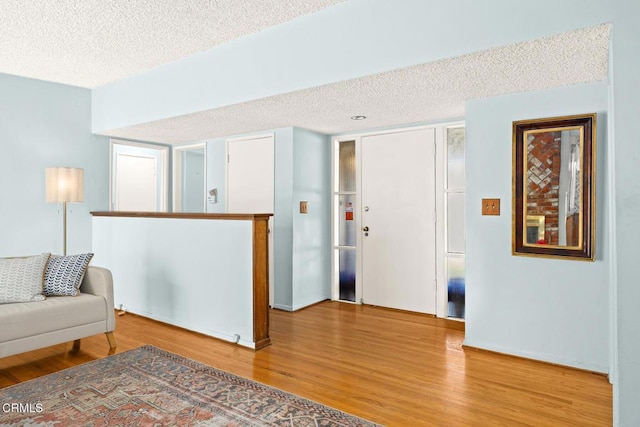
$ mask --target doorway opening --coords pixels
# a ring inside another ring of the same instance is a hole
[[[110,202],[112,211],[163,212],[167,210],[168,188],[168,147],[159,145],[111,139],[111,169]]]
[[[202,213],[206,211],[205,205],[206,197],[205,187],[206,183],[206,148],[204,143],[200,143],[174,147],[173,150],[173,212],[195,212]]]

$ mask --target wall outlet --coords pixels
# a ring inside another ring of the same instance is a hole
[[[308,202],[306,201],[300,201],[300,213],[303,214],[307,214],[308,212]]]

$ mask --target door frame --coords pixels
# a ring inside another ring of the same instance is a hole
[[[361,158],[361,149],[362,137],[406,132],[424,129],[435,129],[435,135],[435,205],[436,257],[435,261],[436,273],[436,317],[447,318],[447,294],[445,248],[446,228],[445,195],[446,130],[451,127],[464,126],[465,122],[460,120],[432,124],[345,134],[332,137],[332,200],[331,204],[332,214],[331,232],[332,236],[331,248],[332,272],[331,295],[332,300],[348,303],[353,303],[339,299],[339,288],[338,231],[338,214],[339,210],[336,202],[338,191],[338,146],[340,141],[355,141],[356,159],[356,202],[358,206],[357,213],[354,218],[356,229],[361,230],[362,189]],[[362,282],[363,273],[362,252],[362,232],[356,232],[356,299],[355,304],[362,304]]]
[[[166,212],[169,198],[168,190],[169,174],[169,146],[156,144],[111,138],[110,141],[109,169],[110,173],[109,188],[109,202],[110,210],[116,210],[116,185],[117,173],[115,160],[119,151],[127,152],[133,155],[141,155],[147,157],[151,150],[157,154],[157,167],[158,178],[156,187],[158,204],[158,212]]]

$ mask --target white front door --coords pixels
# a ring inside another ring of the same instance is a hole
[[[274,213],[274,191],[275,186],[274,157],[275,153],[274,146],[274,135],[270,135],[228,140],[227,145],[228,164],[227,169],[227,213]],[[274,267],[273,229],[274,218],[270,217],[269,222],[269,302],[273,306],[274,296]]]
[[[361,157],[362,185],[361,189],[362,277],[362,301],[367,304],[425,313],[436,314],[435,171],[435,130],[431,128],[367,136],[361,138]]]

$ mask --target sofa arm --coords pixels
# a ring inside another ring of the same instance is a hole
[[[115,327],[114,302],[113,285],[113,279],[110,270],[101,267],[89,266],[87,270],[80,288],[81,292],[103,297],[106,303],[107,313],[107,332],[113,331]]]

